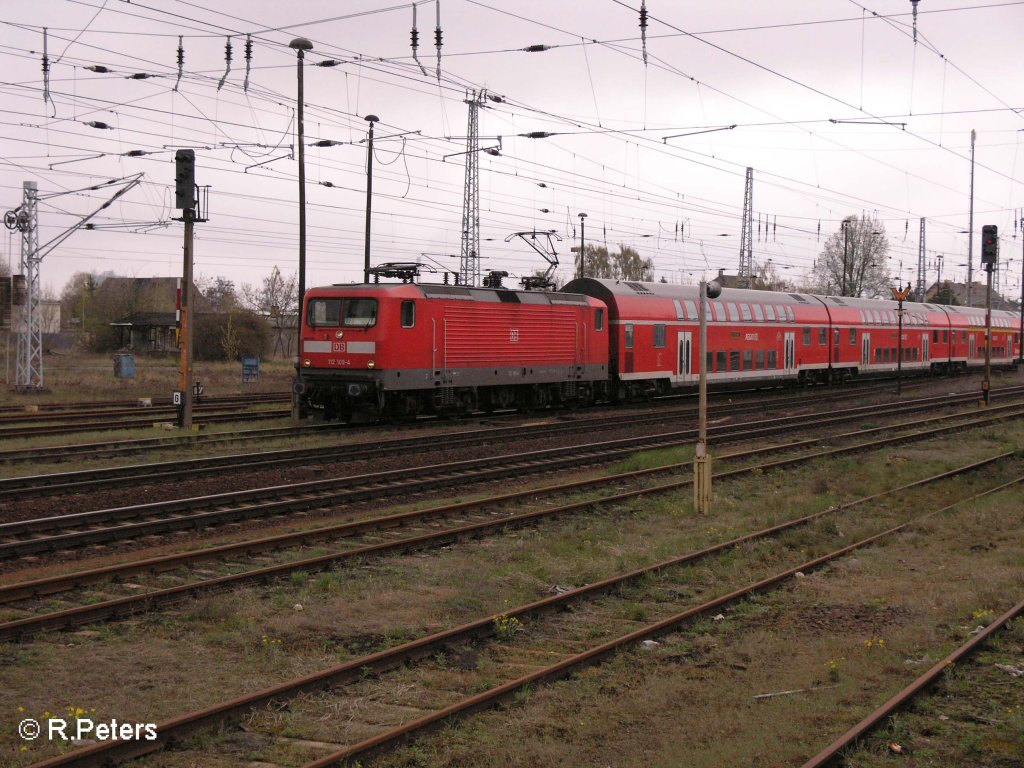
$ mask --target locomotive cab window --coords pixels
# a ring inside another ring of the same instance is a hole
[[[377,313],[378,300],[364,298],[352,299],[330,298],[314,298],[307,303],[307,322],[312,327],[359,327],[366,328],[375,325]]]
[[[367,328],[375,325],[377,313],[377,299],[357,298],[359,299],[345,299],[344,304],[343,323],[344,327],[362,327]]]
[[[401,326],[404,328],[411,328],[415,326],[415,302],[411,300],[403,300],[401,306]]]
[[[341,299],[334,299],[314,298],[307,303],[307,321],[310,326],[340,326],[341,307],[342,303]]]

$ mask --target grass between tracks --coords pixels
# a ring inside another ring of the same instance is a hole
[[[1019,599],[1024,587],[1024,515],[1019,488],[939,516],[772,593],[723,611],[723,621],[701,620],[665,638],[655,651],[621,653],[608,663],[553,686],[533,690],[505,711],[486,713],[384,760],[394,766],[499,765],[661,766],[798,765],[958,643],[975,626]],[[714,516],[693,515],[690,489],[425,553],[389,558],[198,600],[179,610],[0,647],[0,753],[26,764],[60,747],[19,741],[15,726],[24,717],[84,707],[103,719],[137,722],[160,720],[548,594],[556,586],[578,585],[1024,444],[1024,428],[1017,423],[772,474],[716,483]],[[951,482],[939,491],[920,491],[852,512],[686,569],[695,591],[715,593],[748,573],[752,562],[768,567],[784,556],[796,563],[839,541],[853,540],[911,512],[940,506],[939,495],[953,500],[998,473],[985,472]],[[254,757],[244,740],[212,736],[201,747],[223,746],[238,765]],[[983,718],[1003,720],[1002,740],[1011,744],[1022,728],[1021,713],[980,711]],[[643,619],[646,604],[658,602],[657,579],[651,579],[634,595],[633,619]],[[996,743],[980,736],[971,748],[999,766]],[[190,765],[192,753],[168,753],[151,764]],[[1024,687],[1019,679],[996,679],[1019,704]],[[308,736],[316,728],[284,721],[288,733]],[[1011,639],[1006,655],[1020,661],[1020,643]],[[905,746],[921,753],[923,743],[912,738]],[[800,690],[760,700],[753,695]],[[285,765],[299,755],[275,754]]]

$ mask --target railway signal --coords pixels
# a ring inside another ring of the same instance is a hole
[[[990,401],[990,378],[992,334],[991,329],[991,299],[993,280],[993,271],[998,259],[998,227],[994,225],[982,225],[982,249],[981,262],[984,266],[987,274],[986,300],[985,357],[984,372],[982,386],[983,404],[987,406]]]
[[[984,225],[982,228],[982,243],[981,262],[985,267],[987,272],[991,273],[998,260],[998,227],[995,225]]]

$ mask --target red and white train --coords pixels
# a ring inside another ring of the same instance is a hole
[[[709,301],[707,350],[699,349],[698,287],[582,278],[555,292],[412,283],[336,285],[311,289],[305,296],[296,391],[302,415],[319,414],[328,419],[376,418],[408,419],[420,414],[624,401],[696,386],[703,360],[711,385],[836,382],[897,369],[902,348],[902,370],[907,373],[955,373],[985,364],[985,309],[903,302],[901,345],[897,301],[732,289]],[[1011,366],[1020,355],[1021,329],[1018,317],[1011,312],[992,310],[992,365]]]

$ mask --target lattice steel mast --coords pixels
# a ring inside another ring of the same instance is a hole
[[[481,281],[480,250],[479,183],[479,109],[485,97],[484,92],[473,91],[465,101],[469,105],[468,116],[464,194],[460,267],[460,278],[464,285],[479,286]]]
[[[15,386],[19,389],[41,389],[43,385],[42,328],[40,308],[41,291],[40,270],[41,257],[38,246],[38,194],[36,182],[26,181],[23,185],[23,204],[16,213],[16,227],[21,234],[21,270],[25,278],[26,293],[17,326],[17,349]]]
[[[740,257],[738,277],[738,283],[741,287],[753,288],[754,274],[752,240],[752,189],[753,167],[746,168],[746,174],[743,217],[742,221],[740,245]]]
[[[926,286],[926,252],[925,241],[926,229],[925,218],[920,218],[919,250],[917,276],[915,295],[915,301],[920,302],[925,302]]]

